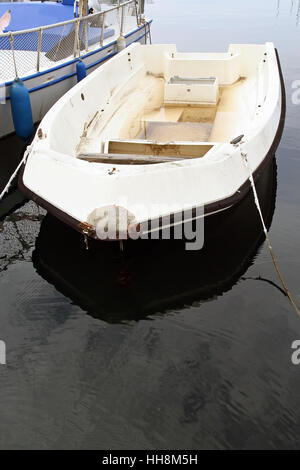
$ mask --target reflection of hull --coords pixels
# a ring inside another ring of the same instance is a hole
[[[205,247],[199,251],[184,251],[184,241],[148,240],[128,241],[125,246],[126,258],[126,272],[120,260],[118,243],[107,244],[91,241],[89,251],[85,250],[83,239],[81,235],[49,215],[44,219],[33,256],[34,263],[37,270],[45,279],[54,284],[57,289],[93,316],[109,322],[143,318],[150,313],[162,312],[172,308],[177,308],[221,294],[231,288],[250,265],[264,237],[252,194],[250,193],[234,208],[205,220]],[[270,226],[275,205],[276,187],[276,162],[272,160],[260,177],[257,188],[266,225]]]

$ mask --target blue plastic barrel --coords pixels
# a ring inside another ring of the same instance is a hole
[[[33,135],[34,129],[33,119],[29,93],[26,87],[23,82],[19,79],[15,79],[11,87],[10,92],[10,96],[12,116],[16,134],[25,142]]]
[[[76,62],[76,66],[77,82],[78,82],[85,78],[86,76],[86,68],[84,63],[79,59],[77,63]]]

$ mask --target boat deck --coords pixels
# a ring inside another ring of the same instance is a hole
[[[189,104],[171,105],[164,102],[165,79],[147,75],[126,98],[125,102],[120,102],[118,109],[111,118],[104,125],[100,116],[95,121],[88,131],[80,140],[77,150],[77,155],[92,153],[117,153],[111,150],[116,147],[109,144],[114,141],[119,141],[117,148],[118,153],[137,153],[137,145],[144,143],[144,147],[140,145],[138,153],[147,154],[145,144],[151,147],[153,143],[162,145],[160,155],[171,155],[169,146],[169,153],[163,151],[163,143],[181,143],[173,155],[189,156],[185,151],[181,153],[185,144],[196,142],[201,145],[226,142],[243,133],[248,128],[254,112],[255,107],[249,97],[255,88],[255,78],[247,79],[241,78],[231,86],[220,86],[218,100],[215,106],[211,105]],[[194,159],[197,154],[193,154]]]

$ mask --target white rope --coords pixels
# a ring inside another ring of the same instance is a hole
[[[256,206],[259,213],[263,228],[265,234],[266,236],[268,232],[267,231],[261,210],[259,201],[255,185],[252,172],[250,168],[249,163],[247,158],[247,154],[246,154],[241,151],[241,156],[242,156],[245,163],[245,165],[248,170],[249,174],[249,178],[253,192]]]
[[[249,179],[253,192],[255,202],[262,224],[269,250],[276,270],[279,278],[286,294],[294,308],[297,314],[300,316],[300,311],[295,302],[285,282],[281,273],[274,253],[272,247],[271,243],[265,223],[263,217],[258,197],[253,177],[252,171],[249,165],[247,154],[242,151],[239,144],[238,145],[240,150],[241,156],[248,171],[249,175]]]
[[[21,161],[20,162],[17,167],[13,174],[11,176],[8,182],[3,190],[0,195],[0,201],[2,200],[4,196],[8,191],[13,181],[17,175],[22,165],[25,164],[27,158],[31,150],[31,146],[28,146]]]
[[[13,60],[15,72],[15,79],[18,79],[17,67],[16,65],[15,54],[13,44],[13,39],[14,41],[12,33],[10,33],[11,51],[12,49]]]

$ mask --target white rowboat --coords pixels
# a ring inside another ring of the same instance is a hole
[[[227,209],[242,199],[249,189],[249,173],[241,153],[246,154],[254,178],[258,177],[268,158],[274,155],[283,129],[285,113],[285,92],[277,52],[271,42],[263,45],[230,45],[227,53],[178,53],[175,45],[131,45],[79,83],[61,98],[45,116],[29,149],[27,161],[20,178],[20,184],[25,194],[34,199],[49,211],[87,236],[103,239],[103,226],[109,239],[130,237],[132,233],[148,234],[176,224],[185,211],[191,211],[191,218],[198,217],[202,207],[206,216]],[[109,225],[116,228],[115,236],[111,236]]]

